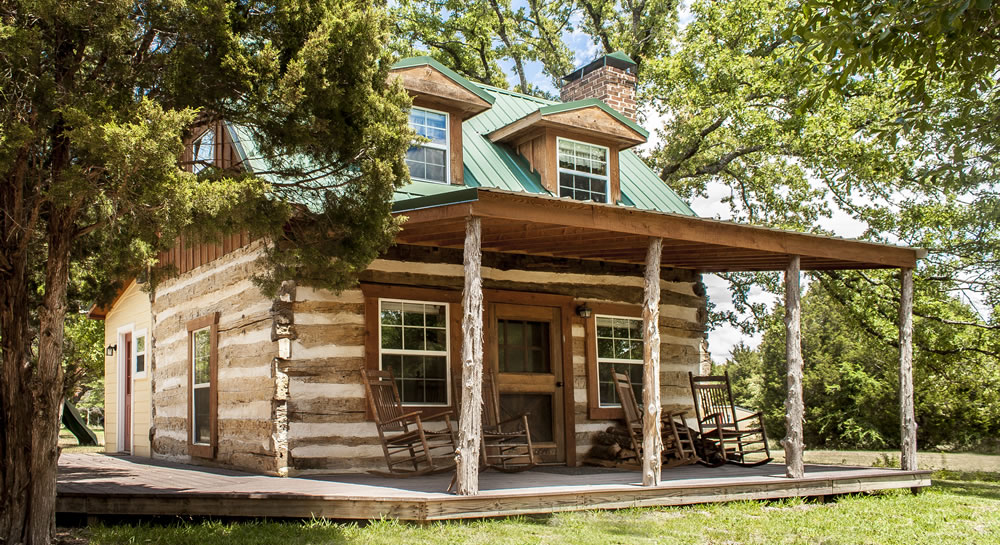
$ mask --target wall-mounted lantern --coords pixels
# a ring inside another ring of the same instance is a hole
[[[107,357],[113,357],[117,349],[117,345],[108,345],[106,349],[105,353]]]

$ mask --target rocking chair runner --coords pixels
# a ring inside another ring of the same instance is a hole
[[[699,461],[691,434],[684,422],[685,411],[668,411],[661,416],[661,434],[664,446],[662,467],[666,468],[695,463]],[[633,448],[636,453],[636,461],[640,461],[642,457],[643,430],[642,415],[628,376],[621,373],[613,373],[616,391],[625,416],[626,426]]]
[[[696,376],[689,372],[689,376],[697,422],[701,436],[702,445],[707,450],[713,450],[719,453],[724,461],[748,467],[765,464],[771,461],[767,439],[760,412],[741,417],[738,416],[731,389],[728,372],[721,376]]]
[[[527,470],[538,464],[533,448],[527,414],[521,414],[502,420],[498,391],[491,372],[483,372],[483,396],[482,461],[485,466],[505,472],[515,472]]]
[[[373,414],[388,468],[388,472],[371,471],[376,474],[392,476],[414,476],[445,471],[454,467],[453,453],[456,447],[452,426],[449,418],[453,412],[449,410],[425,416],[418,411],[407,412],[402,404],[393,374],[389,371],[365,369],[363,373],[368,402]],[[424,423],[431,420],[442,420],[445,428],[436,431],[424,429]]]

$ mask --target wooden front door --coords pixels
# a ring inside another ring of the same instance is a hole
[[[121,410],[122,426],[122,434],[119,451],[131,453],[132,417],[132,333],[125,333],[121,349],[121,353],[124,360],[124,374],[123,383],[118,386],[124,388],[124,403]]]
[[[557,307],[519,305],[500,303],[489,304],[488,364],[494,372],[500,397],[501,420],[524,413],[528,413],[533,442],[539,448],[538,452],[545,462],[566,463],[563,366],[562,357],[561,309]]]

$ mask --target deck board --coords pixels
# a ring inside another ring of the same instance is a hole
[[[749,469],[730,465],[717,468],[689,466],[665,470],[660,487],[642,487],[639,471],[601,468],[542,467],[516,475],[485,471],[480,477],[480,496],[460,497],[446,492],[451,473],[401,479],[356,474],[282,478],[133,457],[92,454],[63,454],[59,462],[57,511],[93,515],[163,515],[281,517],[323,517],[341,519],[397,518],[407,520],[432,520],[514,515],[574,510],[676,505],[738,500],[814,496],[930,486],[930,472],[887,469],[808,465],[803,479],[784,478],[784,466],[776,463]]]

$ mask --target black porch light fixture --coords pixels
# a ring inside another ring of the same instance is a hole
[[[108,345],[106,349],[105,353],[107,357],[112,357],[117,349],[117,345]]]
[[[582,317],[580,318],[586,319],[590,318],[592,314],[592,309],[585,303],[576,307],[576,312],[577,316]]]

